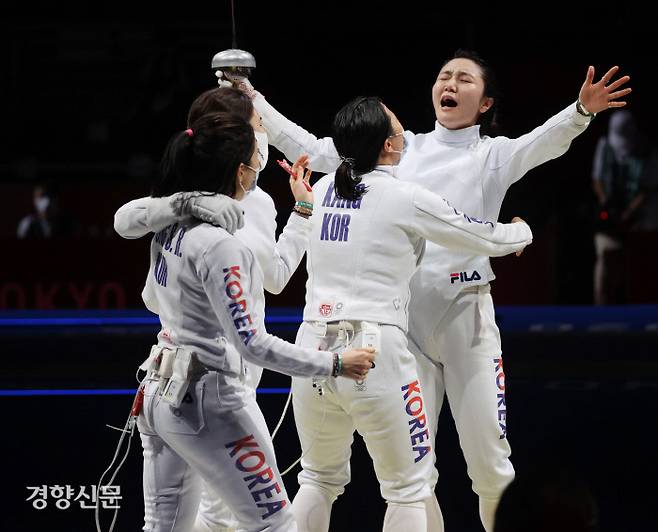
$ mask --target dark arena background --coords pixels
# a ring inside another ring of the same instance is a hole
[[[1,531],[95,531],[92,491],[111,459],[120,433],[105,425],[124,426],[136,386],[135,371],[156,339],[158,318],[145,310],[139,296],[148,267],[149,239],[123,240],[113,232],[113,214],[125,201],[147,195],[166,141],[175,132],[184,129],[187,109],[195,96],[216,84],[209,62],[216,52],[231,47],[230,3],[220,0],[210,7],[188,3],[137,11],[135,4],[95,10],[5,10],[0,25],[0,45],[4,53],[0,90],[0,250],[0,331],[2,350],[0,401],[3,413]],[[505,361],[508,434],[518,475],[560,469],[586,484],[596,502],[599,531],[656,531],[658,520],[658,280],[658,232],[649,226],[628,231],[614,277],[618,282],[613,305],[593,305],[594,234],[601,220],[591,187],[592,160],[598,139],[606,133],[611,111],[600,113],[564,156],[536,168],[509,190],[499,220],[521,216],[533,227],[534,241],[522,256],[492,260],[498,278],[492,284]],[[625,5],[594,16],[583,6],[530,5],[511,11],[496,5],[381,2],[267,3],[236,1],[237,43],[257,58],[253,83],[280,111],[319,136],[328,135],[333,114],[355,95],[379,95],[409,130],[425,133],[435,126],[430,91],[442,62],[458,48],[475,49],[493,65],[501,84],[500,119],[503,134],[514,138],[532,129],[576,99],[589,64],[596,66],[596,80],[613,64],[632,77],[628,108],[640,131],[646,188],[644,216],[656,218],[658,186],[657,88],[655,15]],[[437,492],[448,532],[481,532],[477,508],[449,409],[444,402],[437,442],[439,477]],[[334,507],[331,531],[380,531],[385,509],[363,441],[356,437],[352,460],[353,479]],[[103,504],[121,506],[114,529],[123,532],[142,528],[141,447],[136,433],[128,459],[113,483],[119,493],[106,493]],[[281,296],[267,296],[269,331],[293,341],[304,301],[305,270],[301,267]],[[45,189],[58,207],[58,232],[49,238],[17,238],[22,219],[34,213],[34,196]],[[285,174],[273,161],[281,155],[271,147],[270,162],[258,182],[276,201],[281,230],[293,204]],[[265,371],[259,401],[271,429],[276,425],[286,400],[289,378]],[[274,443],[282,471],[300,454],[291,411]],[[295,470],[284,478],[290,498],[298,489]],[[113,509],[101,510],[103,530],[109,529]],[[36,501],[43,487],[48,491],[43,509]]]

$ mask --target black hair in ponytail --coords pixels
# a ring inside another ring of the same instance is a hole
[[[350,200],[358,200],[366,191],[366,187],[361,182],[361,175],[371,172],[377,164],[383,144],[392,133],[392,127],[390,118],[386,113],[380,99],[376,97],[358,97],[347,104],[336,115],[333,124],[333,138],[334,144],[343,161],[335,173],[335,193],[342,198]]]
[[[175,134],[169,141],[160,165],[160,176],[152,188],[152,196],[157,197],[167,196],[182,191],[205,191],[235,196],[235,179],[240,163],[249,164],[255,147],[255,138],[252,126],[244,119],[234,114],[220,112],[201,116],[186,130]]]

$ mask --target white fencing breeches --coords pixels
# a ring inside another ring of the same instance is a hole
[[[240,529],[249,532],[289,532],[297,530],[284,486],[278,471],[271,440],[265,422],[253,396],[238,379],[231,379],[222,373],[211,371],[190,384],[188,394],[178,409],[165,402],[158,392],[158,380],[146,381],[143,413],[137,418],[144,451],[145,530],[161,532],[188,532],[192,529],[199,501],[198,495],[202,480],[223,500],[240,524]]]
[[[446,300],[426,294],[414,300],[414,285],[412,281],[409,333],[411,351],[417,356],[419,373],[433,430],[435,429],[445,392],[454,420],[474,491],[479,496],[482,521],[487,532],[493,529],[493,513],[502,492],[514,477],[514,470],[509,458],[511,452],[507,437],[506,419],[505,384],[500,337],[495,321],[493,305],[489,285],[470,288],[460,292],[453,300]],[[438,472],[434,471],[433,486],[438,478]]]
[[[431,433],[422,390],[418,378],[414,356],[408,350],[404,331],[394,326],[381,326],[381,348],[375,360],[376,367],[370,371],[366,380],[362,384],[346,379],[328,379],[320,385],[324,393],[320,396],[311,379],[293,378],[293,406],[303,454],[302,469],[298,476],[300,491],[310,486],[321,492],[331,501],[341,494],[350,479],[351,446],[355,429],[362,435],[373,463],[383,497],[387,502],[402,505],[421,503],[431,495],[430,478],[433,467],[433,455],[429,441]],[[301,325],[297,343],[302,346],[344,351],[347,342],[334,333],[324,335],[321,325],[306,322]],[[361,346],[361,332],[357,331],[353,338],[349,339],[352,346]],[[303,515],[296,506],[295,515]]]

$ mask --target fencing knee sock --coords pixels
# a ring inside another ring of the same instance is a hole
[[[427,531],[427,520],[425,503],[421,501],[419,502],[405,504],[393,503],[388,503],[386,514],[384,519],[383,532],[405,532],[414,531],[423,532]]]
[[[435,495],[425,500],[427,523],[427,528],[428,532],[444,532],[444,524],[442,514],[436,495]]]
[[[292,512],[297,523],[299,532],[328,532],[329,528],[331,509],[333,500],[324,490],[304,484],[300,488],[293,501],[292,506]]]
[[[479,510],[481,521],[486,532],[493,532],[494,526],[495,513],[498,505],[499,500],[498,498],[492,499],[486,499],[480,496],[479,501]]]

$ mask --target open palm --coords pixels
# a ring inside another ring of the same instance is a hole
[[[598,113],[607,109],[612,108],[624,107],[627,103],[619,99],[629,94],[633,90],[629,87],[617,91],[623,85],[627,83],[631,78],[627,75],[622,77],[607,85],[618,71],[620,67],[616,66],[612,67],[598,82],[593,83],[595,72],[594,66],[589,66],[585,81],[580,89],[579,99],[582,104],[589,112]]]

